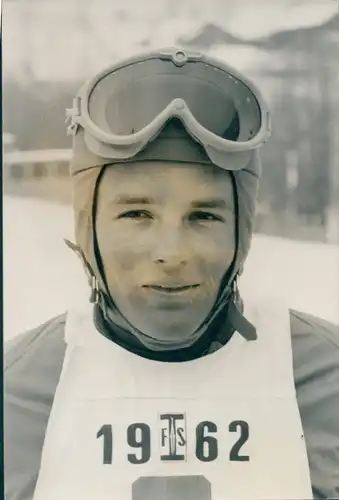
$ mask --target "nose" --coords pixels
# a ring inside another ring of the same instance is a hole
[[[152,260],[156,263],[168,268],[175,268],[184,266],[187,264],[189,257],[189,248],[186,240],[180,229],[176,229],[170,228],[158,235],[157,240],[152,252]]]

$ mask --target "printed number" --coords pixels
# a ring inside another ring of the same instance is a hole
[[[237,432],[240,427],[240,436],[238,440],[234,445],[231,450],[230,455],[230,461],[250,461],[250,457],[247,455],[238,455],[242,447],[247,441],[249,437],[249,426],[247,422],[243,421],[232,421],[229,426],[229,432]]]
[[[132,500],[147,500],[151,499],[172,500],[211,500],[212,498],[210,482],[203,476],[172,476],[168,477],[141,477],[132,484]]]
[[[200,461],[205,462],[210,462],[215,460],[218,456],[218,445],[217,440],[215,437],[205,434],[205,431],[212,433],[217,433],[217,427],[215,423],[207,421],[198,424],[196,431],[196,456]]]
[[[113,456],[113,438],[112,425],[106,424],[108,425],[103,425],[99,431],[98,430],[97,437],[98,439],[102,437],[103,437],[103,464],[112,464]]]
[[[136,423],[129,426],[127,430],[127,442],[130,447],[141,450],[140,457],[132,453],[128,453],[128,459],[131,464],[143,464],[149,461],[151,454],[151,431],[149,425],[142,423]],[[218,443],[217,438],[211,435],[217,433],[217,427],[215,423],[208,421],[202,421],[196,428],[196,458],[202,462],[210,462],[216,460],[218,456]],[[231,422],[229,426],[229,431],[233,433],[240,431],[240,437],[233,446],[230,452],[230,461],[245,462],[251,461],[249,455],[239,455],[240,451],[243,446],[249,439],[249,426],[247,422],[239,420]],[[97,434],[97,439],[103,438],[103,464],[112,464],[113,458],[113,434],[112,425],[106,424],[101,427]]]
[[[130,463],[135,464],[141,464],[145,463],[150,459],[151,453],[151,440],[150,427],[143,423],[136,423],[129,426],[127,430],[127,441],[129,445],[134,448],[141,448],[141,457],[139,458],[134,454],[128,454],[128,459]]]

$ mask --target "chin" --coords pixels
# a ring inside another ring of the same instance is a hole
[[[176,322],[173,318],[167,324],[164,321],[147,326],[147,335],[156,338],[164,340],[181,340],[189,337],[198,329],[202,322],[192,324],[191,322],[177,320]]]

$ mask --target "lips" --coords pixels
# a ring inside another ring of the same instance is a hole
[[[165,294],[179,294],[183,293],[188,292],[199,287],[201,285],[197,284],[173,285],[165,284],[167,285],[158,284],[154,284],[152,285],[145,285],[144,288],[149,289]]]

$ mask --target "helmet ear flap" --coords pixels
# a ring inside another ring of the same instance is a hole
[[[64,239],[64,241],[69,248],[79,257],[85,271],[91,291],[89,301],[94,304],[98,304],[100,305],[105,318],[107,318],[107,299],[105,295],[101,289],[98,281],[93,270],[80,246],[74,243],[67,239]]]
[[[91,292],[90,303],[98,303],[100,288],[99,290],[99,285],[97,279],[93,270],[86,258],[84,253],[79,245],[76,244],[65,238],[64,240],[67,246],[79,257],[87,276],[88,282],[91,288]]]

